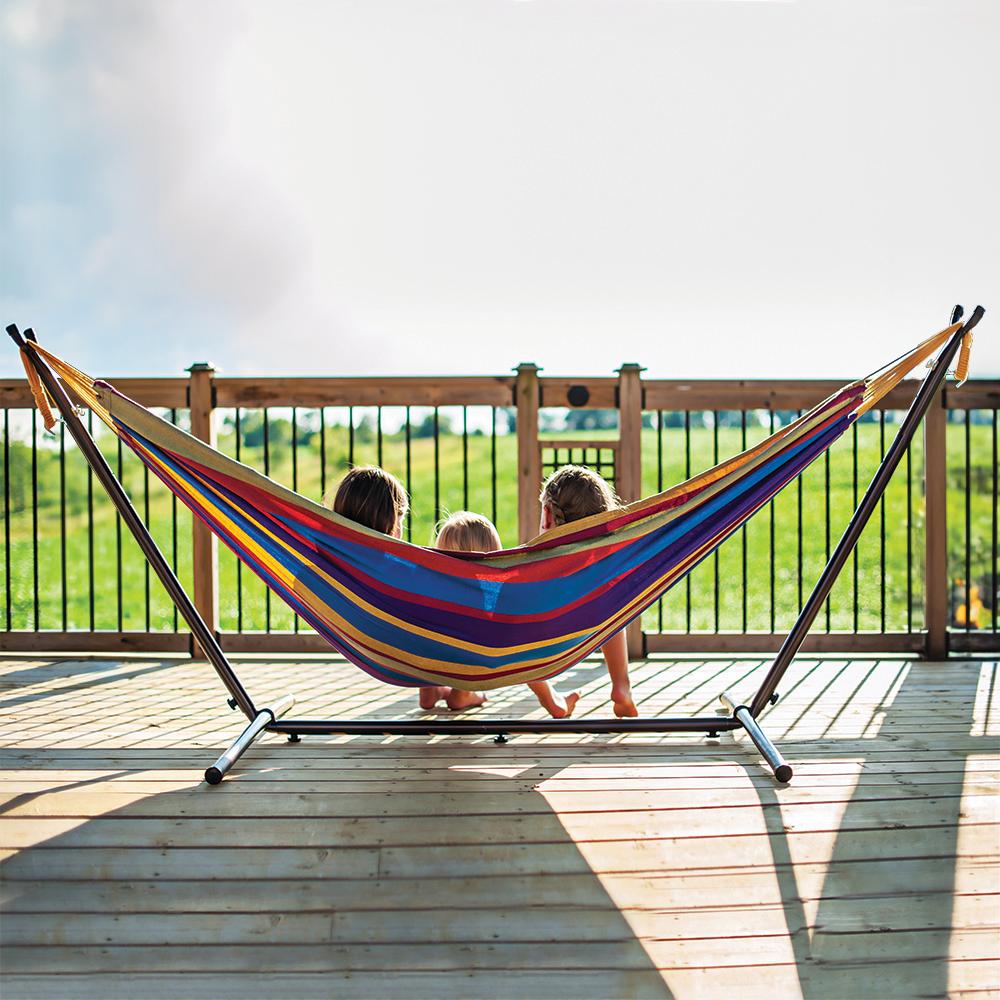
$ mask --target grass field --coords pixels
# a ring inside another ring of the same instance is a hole
[[[86,463],[67,440],[63,474],[60,470],[59,441],[39,433],[35,457],[27,443],[12,441],[8,453],[10,509],[3,533],[9,537],[10,569],[0,565],[9,606],[0,622],[10,629],[175,629],[174,609],[98,484],[90,485]],[[752,631],[788,628],[825,562],[828,536],[834,545],[855,505],[854,436],[857,441],[857,496],[863,491],[881,455],[880,426],[869,422],[851,432],[778,497],[643,618],[647,630]],[[903,631],[922,628],[923,533],[922,450],[919,438],[911,448],[909,506],[905,464],[897,471],[881,509],[863,536],[856,558],[838,582],[817,628]],[[382,435],[381,463],[409,483],[413,500],[407,532],[414,542],[429,543],[438,514],[466,507],[493,515],[506,544],[516,542],[516,437],[510,433],[455,435],[413,438],[407,476],[405,436],[399,431]],[[948,519],[949,577],[964,579],[966,571],[966,503],[968,498],[971,574],[989,608],[993,573],[995,446],[989,424],[969,426],[970,492],[965,493],[966,426],[948,425]],[[643,438],[643,493],[653,494],[743,449],[741,428],[692,426],[688,458],[682,428],[646,429]],[[270,476],[318,500],[348,466],[349,433],[345,426],[326,426],[324,464],[318,434],[301,437],[294,468],[288,423],[272,416],[269,455]],[[121,479],[184,583],[190,583],[190,517],[128,451],[121,455]],[[222,549],[219,570],[221,627],[225,630],[287,630],[295,627],[293,615],[247,571],[238,572],[235,559]],[[366,425],[354,433],[354,462],[379,461],[378,436]],[[263,448],[259,443],[241,446],[241,460],[263,470]],[[114,468],[120,460],[114,440],[106,431],[98,440]],[[236,440],[230,424],[223,424],[219,447],[235,455]],[[31,461],[37,466],[37,516],[32,516]],[[747,445],[764,438],[768,429],[754,425],[747,428]],[[896,425],[886,422],[885,443],[890,442]],[[92,489],[92,513],[88,512],[88,489]],[[990,627],[987,609],[980,624]]]

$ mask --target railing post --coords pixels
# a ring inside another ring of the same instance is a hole
[[[924,591],[926,640],[925,653],[928,659],[939,660],[948,657],[947,632],[949,612],[948,598],[947,531],[947,470],[946,411],[944,407],[943,392],[939,391],[926,414],[924,422],[925,500],[925,572]]]
[[[192,536],[193,601],[196,608],[210,630],[215,634],[218,630],[218,618],[217,541],[215,536],[201,520],[196,517],[193,519]],[[217,445],[213,418],[214,398],[214,366],[209,363],[196,363],[186,370],[190,373],[189,394],[189,404],[192,435],[212,447]],[[193,644],[193,656],[197,659],[204,658],[205,654],[198,643]]]
[[[619,495],[624,502],[628,503],[640,499],[642,492],[642,422],[643,392],[640,373],[644,370],[639,364],[629,363],[618,369],[619,442],[616,484]],[[639,658],[645,654],[642,626],[640,617],[627,626],[626,635],[630,658]]]
[[[516,394],[518,468],[518,523],[519,543],[523,544],[538,534],[540,514],[539,495],[541,484],[541,459],[539,443],[539,416],[540,394],[538,378],[539,367],[532,363],[522,363],[515,369],[517,374]]]

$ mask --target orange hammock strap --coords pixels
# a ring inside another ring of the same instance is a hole
[[[20,348],[21,358],[35,405],[42,418],[46,430],[51,431],[55,426],[56,422],[53,412],[53,405],[46,392],[34,367],[29,359],[25,348]]]

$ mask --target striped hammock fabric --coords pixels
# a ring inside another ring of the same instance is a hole
[[[445,684],[468,690],[483,690],[552,677],[583,659],[664,594],[791,481],[916,366],[930,357],[960,326],[954,324],[863,381],[851,383],[756,446],[663,493],[555,529],[518,548],[485,554],[456,554],[413,545],[361,527],[223,455],[115,391],[109,384],[92,380],[45,349],[32,345],[60,377],[229,548],[337,651],[377,679],[401,686]]]

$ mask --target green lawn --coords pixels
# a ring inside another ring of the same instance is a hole
[[[61,477],[58,442],[38,434],[37,523],[32,522],[31,447],[15,440],[9,452],[11,507],[9,525],[11,568],[3,587],[10,589],[10,629],[34,629],[37,572],[37,627],[44,629],[175,629],[174,609],[130,537],[98,484],[93,484],[93,514],[88,514],[88,469],[76,449],[66,441],[65,472]],[[787,629],[826,560],[827,506],[831,544],[835,544],[854,506],[853,431],[831,449],[829,461],[821,459],[717,551],[643,618],[647,629],[702,631]],[[919,439],[912,445],[909,514],[905,464],[896,474],[884,501],[884,576],[879,515],[871,522],[857,550],[858,612],[854,621],[854,563],[845,570],[817,627],[836,630],[903,630],[922,627],[923,532],[922,449]],[[413,499],[407,531],[414,542],[429,543],[437,515],[464,507],[494,514],[492,470],[496,465],[495,513],[498,527],[507,545],[516,542],[516,436],[469,434],[464,455],[462,435],[441,434],[436,458],[433,438],[413,438],[408,481]],[[150,482],[137,458],[126,451],[121,458],[124,485],[169,559],[176,553],[179,578],[189,584],[191,518],[155,479]],[[974,424],[970,429],[971,579],[980,582],[987,606],[992,554],[994,464],[991,426]],[[267,600],[263,586],[245,569],[238,589],[236,560],[224,549],[220,553],[220,623],[224,630],[292,629],[294,616],[278,600]],[[964,578],[966,553],[965,426],[948,426],[949,576]],[[647,494],[686,478],[684,430],[643,431],[643,488]],[[300,493],[320,499],[323,487],[318,433],[299,446],[294,484]],[[271,417],[270,475],[292,487],[292,456],[287,422]],[[859,496],[876,467],[881,450],[878,423],[857,425]],[[344,426],[326,427],[326,488],[335,483],[348,464],[348,432]],[[691,427],[690,474],[714,464],[717,436],[706,426]],[[405,439],[399,432],[383,436],[381,464],[407,482]],[[354,462],[377,462],[378,442],[368,428],[355,433]],[[742,432],[738,426],[718,428],[719,459],[742,449]],[[263,470],[263,447],[243,446],[241,459]],[[113,438],[105,431],[98,440],[115,468],[119,459]],[[220,449],[234,455],[235,436],[227,425],[219,441]],[[747,444],[766,437],[766,427],[750,426]],[[896,425],[885,425],[886,444],[891,440]],[[907,574],[907,537],[911,547],[911,572]],[[31,556],[37,532],[38,567]],[[62,491],[66,498],[64,521],[60,514]]]

